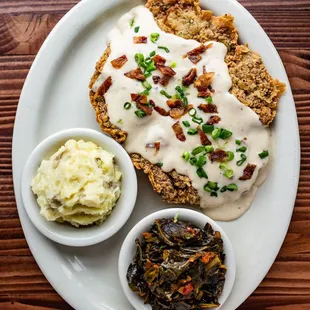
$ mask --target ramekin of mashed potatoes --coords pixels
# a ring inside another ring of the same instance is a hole
[[[121,195],[121,181],[122,175],[118,166],[115,164],[114,155],[92,142],[70,139],[62,147],[47,160],[43,160],[31,182],[31,187],[33,192],[37,198],[37,202],[40,207],[40,214],[48,221],[53,221],[61,223],[66,222],[76,227],[103,223],[111,213]]]

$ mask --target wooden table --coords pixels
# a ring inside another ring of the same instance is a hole
[[[61,17],[79,1],[75,0],[0,0],[0,196],[0,309],[71,309],[53,289],[42,274],[29,250],[21,228],[14,197],[12,178],[11,150],[14,119],[20,93],[29,69],[43,41]],[[277,48],[285,65],[293,91],[298,113],[301,141],[301,174],[298,194],[293,217],[287,237],[276,261],[265,279],[253,294],[239,309],[244,310],[283,310],[287,309],[294,310],[310,309],[310,0],[239,0],[254,16],[269,35]]]

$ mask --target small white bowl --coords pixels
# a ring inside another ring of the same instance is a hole
[[[50,136],[40,143],[32,152],[24,168],[21,183],[21,188],[23,204],[30,219],[36,228],[43,234],[50,239],[61,244],[71,246],[89,246],[103,241],[109,238],[122,228],[128,219],[132,212],[136,201],[137,193],[137,179],[135,170],[129,156],[121,145],[103,133],[94,130],[81,128],[74,128],[61,131]],[[115,155],[116,163],[119,167],[122,174],[122,187],[121,196],[111,214],[103,224],[99,226],[90,226],[77,228],[70,225],[47,221],[44,217],[40,215],[40,208],[36,201],[36,198],[31,189],[31,180],[35,175],[40,164],[43,159],[47,159],[61,147],[69,139],[80,139],[93,142]]]
[[[118,266],[120,281],[124,292],[131,305],[137,310],[151,310],[151,306],[148,304],[144,304],[142,299],[130,289],[126,278],[127,270],[136,252],[135,238],[140,238],[142,241],[142,233],[148,231],[155,220],[165,218],[174,218],[175,214],[179,214],[178,219],[188,221],[202,229],[206,223],[209,223],[215,231],[220,231],[224,245],[224,253],[226,254],[225,263],[227,267],[226,280],[222,294],[219,299],[221,306],[214,309],[220,309],[228,297],[232,289],[235,280],[236,268],[234,253],[233,248],[227,236],[221,227],[215,222],[204,214],[190,209],[180,208],[170,208],[153,213],[143,219],[135,225],[129,233],[124,241],[120,252]]]

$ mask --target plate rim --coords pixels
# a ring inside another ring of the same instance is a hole
[[[16,122],[20,122],[21,106],[20,102],[24,101],[23,97],[30,81],[30,77],[45,50],[49,47],[49,43],[52,37],[54,37],[62,26],[73,15],[84,6],[87,7],[89,2],[90,3],[95,0],[83,0],[77,4],[63,16],[45,40],[36,56],[25,81],[20,97],[15,119],[14,126],[12,144],[12,165],[13,177],[14,191],[19,217],[26,241],[35,260],[44,275],[55,290],[63,299],[76,309],[80,309],[78,302],[73,296],[64,291],[60,291],[59,287],[53,279],[42,262],[38,259],[37,250],[30,241],[31,235],[30,229],[26,225],[21,215],[23,206],[19,198],[20,194],[16,189],[18,180],[15,161],[16,162],[18,157],[15,150],[16,141],[18,136]],[[295,154],[295,179],[293,180],[294,186],[290,199],[292,206],[290,215],[286,223],[281,224],[285,227],[285,232],[282,239],[279,240],[280,246],[268,270],[272,267],[274,261],[282,246],[287,233],[293,212],[298,188],[300,171],[300,140],[298,126],[298,122],[296,110],[296,106],[294,106],[295,113],[294,118],[294,127],[296,127],[295,138],[296,145]],[[230,2],[250,18],[252,23],[259,27],[262,35],[264,35],[269,42],[270,47],[273,51],[274,55],[278,60],[278,64],[286,77],[287,82],[288,78],[283,63],[276,49],[266,33],[253,16],[236,0],[220,0],[222,1]],[[293,96],[289,82],[288,81],[286,92]],[[250,292],[247,296],[238,306],[254,291],[259,284],[259,282]],[[264,274],[262,274],[261,281],[265,277],[268,271]],[[213,1],[211,0],[201,0],[203,6],[205,1]],[[102,309],[109,309],[101,304]],[[108,0],[107,3],[113,2],[113,0]],[[121,0],[117,0],[119,3],[124,2]],[[131,0],[123,0],[128,2]]]

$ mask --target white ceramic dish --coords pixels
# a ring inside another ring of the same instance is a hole
[[[22,200],[28,215],[34,225],[45,236],[58,243],[70,246],[89,246],[106,240],[112,236],[121,229],[128,219],[132,212],[136,201],[137,191],[137,180],[134,168],[129,156],[126,152],[119,144],[109,137],[94,130],[83,128],[74,128],[58,132],[50,136],[44,140],[34,149],[26,163],[21,181]],[[30,186],[32,180],[42,160],[47,159],[59,149],[68,139],[82,139],[93,142],[115,155],[116,162],[122,173],[122,193],[112,213],[102,225],[96,226],[76,228],[72,226],[53,222],[46,221],[44,217],[40,215],[39,210],[40,210]]]
[[[23,168],[28,157],[37,144],[49,135],[63,129],[75,127],[93,128],[100,131],[88,97],[88,84],[96,63],[106,46],[106,34],[113,27],[120,16],[135,6],[144,3],[140,0],[83,0],[60,21],[44,44],[34,62],[25,84],[19,103],[14,131],[13,146],[13,166],[14,186],[19,214],[25,235],[31,250],[40,267],[49,281],[61,296],[76,309],[87,310],[99,309],[114,310],[130,310],[130,305],[122,291],[117,272],[117,259],[122,242],[129,231],[140,219],[155,211],[167,207],[153,191],[144,174],[139,174],[137,203],[131,217],[120,231],[107,241],[88,248],[74,248],[58,245],[50,241],[37,231],[28,218],[21,200],[20,180]],[[295,107],[289,83],[282,63],[275,49],[265,33],[252,16],[236,0],[201,0],[202,6],[210,8],[217,14],[231,13],[235,18],[242,42],[249,42],[251,48],[261,54],[270,73],[287,84],[287,90],[281,101],[276,121],[273,125],[275,141],[275,160],[267,182],[260,188],[253,204],[247,213],[236,221],[220,224],[230,238],[235,251],[237,270],[234,287],[222,310],[234,310],[254,291],[271,266],[282,244],[290,222],[296,196],[299,175],[300,153],[298,127]]]
[[[232,289],[234,284],[236,269],[234,253],[233,248],[228,237],[222,228],[214,221],[205,215],[193,210],[181,208],[170,208],[168,209],[162,210],[155,212],[144,218],[134,226],[125,239],[121,248],[118,264],[118,271],[121,284],[126,296],[132,305],[137,310],[151,310],[151,306],[148,304],[144,304],[142,299],[136,294],[131,291],[126,278],[127,270],[136,252],[135,239],[139,237],[142,241],[142,233],[149,230],[156,219],[168,218],[173,218],[178,213],[178,219],[188,221],[202,229],[208,222],[215,231],[219,231],[221,234],[224,246],[224,253],[226,254],[225,263],[227,267],[226,280],[222,294],[219,299],[221,306],[216,309],[222,308]]]

